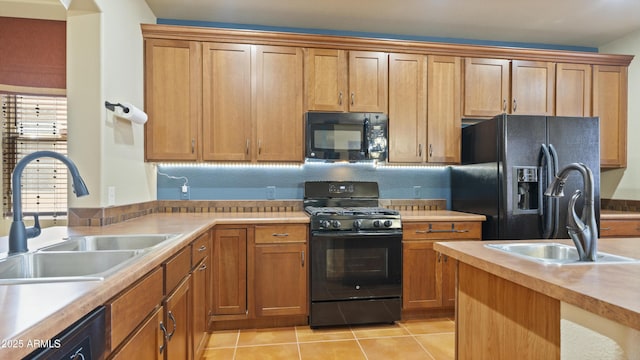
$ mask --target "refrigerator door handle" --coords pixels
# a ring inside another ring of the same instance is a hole
[[[551,238],[556,238],[558,232],[560,211],[559,210],[559,198],[551,198],[551,202],[553,207],[553,219],[554,225],[552,235],[551,233]],[[549,143],[549,151],[552,159],[553,165],[552,173],[553,177],[551,180],[555,179],[559,170],[559,161],[557,152],[553,144]]]
[[[541,195],[542,197],[546,187],[550,184],[553,179],[554,174],[553,173],[554,164],[549,151],[546,145],[542,143],[541,147],[540,166],[542,172],[546,169],[546,176],[541,175],[539,178],[539,186]],[[554,226],[553,221],[553,198],[547,198],[547,201],[544,207],[541,206],[542,212],[542,238],[550,238]]]

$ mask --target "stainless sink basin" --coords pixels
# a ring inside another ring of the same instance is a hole
[[[601,252],[598,252],[597,262],[580,262],[577,251],[574,246],[557,243],[507,243],[505,244],[486,244],[485,247],[500,250],[513,255],[519,256],[525,259],[537,261],[548,264],[567,265],[611,264],[628,263],[638,263],[640,260],[632,258]]]
[[[93,236],[71,237],[63,242],[40,249],[40,251],[48,252],[51,251],[98,251],[121,250],[138,250],[149,249],[159,245],[168,240],[176,237],[180,234],[136,234],[134,235],[101,235]]]
[[[102,280],[127,264],[139,255],[141,251],[102,251],[100,252],[39,252],[14,255],[0,260],[0,285],[28,283],[72,281]]]

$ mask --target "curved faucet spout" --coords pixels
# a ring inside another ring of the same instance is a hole
[[[582,217],[578,217],[575,208],[576,203],[582,193],[579,189],[573,194],[568,206],[567,221],[567,228],[568,234],[573,241],[578,252],[581,261],[595,261],[597,256],[597,241],[598,235],[597,224],[595,219],[594,198],[594,183],[592,171],[584,164],[580,163],[571,163],[561,170],[553,181],[545,191],[545,196],[560,197],[564,196],[563,188],[571,171],[578,171],[583,178],[585,198],[582,210]]]
[[[21,176],[26,166],[32,161],[38,158],[49,157],[56,159],[60,161],[67,166],[72,178],[72,186],[77,197],[88,195],[88,190],[75,164],[67,157],[59,153],[51,151],[37,151],[23,157],[16,165],[12,175],[12,192],[13,198],[12,202],[13,216],[13,221],[11,225],[9,236],[9,255],[26,252],[28,251],[27,243],[27,239],[35,237],[41,233],[37,214],[34,216],[35,220],[34,227],[26,228],[23,221],[21,194]]]

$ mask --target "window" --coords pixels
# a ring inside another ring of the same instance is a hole
[[[16,164],[26,155],[35,151],[46,150],[55,151],[67,155],[67,102],[65,97],[5,94],[0,94],[0,98],[2,105],[2,140],[3,162],[3,213],[5,217],[12,215],[12,200],[11,177]],[[41,158],[33,161],[25,168],[21,178],[22,182],[22,210],[25,215],[31,215],[37,212],[44,217],[56,218],[67,214],[67,178],[68,174],[66,166],[59,161],[51,158]]]

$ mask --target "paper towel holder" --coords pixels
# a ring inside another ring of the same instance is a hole
[[[105,106],[108,110],[113,111],[115,111],[115,107],[120,107],[122,108],[124,113],[128,113],[130,110],[129,108],[119,103],[111,103],[107,101],[105,101]]]

